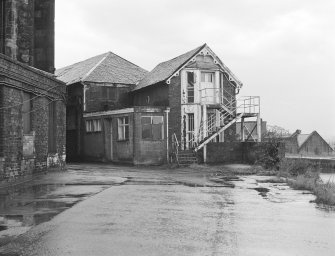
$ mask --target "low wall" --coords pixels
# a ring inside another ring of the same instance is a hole
[[[316,165],[319,167],[320,172],[327,173],[335,173],[335,159],[319,159],[313,158],[290,157],[284,159],[289,162],[302,161]]]
[[[254,164],[263,157],[265,153],[269,151],[269,148],[273,148],[273,144],[268,142],[221,142],[219,143],[211,143],[207,144],[207,163],[241,163]],[[280,158],[283,158],[285,153],[284,143],[279,143],[277,148],[278,152],[274,153]]]

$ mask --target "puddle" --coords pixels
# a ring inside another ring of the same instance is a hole
[[[262,187],[258,187],[256,188],[251,188],[249,189],[253,189],[255,190],[260,193],[258,194],[261,195],[263,197],[267,197],[267,193],[271,190],[270,189]]]
[[[8,236],[15,236],[23,232],[33,226],[49,221],[54,217],[63,211],[70,208],[77,203],[109,187],[111,187],[104,184],[97,185],[97,184],[92,185],[74,184],[69,185],[63,184],[37,184],[28,186],[12,188],[0,191],[0,244],[4,244],[4,240],[8,240]],[[18,232],[10,232],[10,230],[19,229],[20,227],[22,231]]]

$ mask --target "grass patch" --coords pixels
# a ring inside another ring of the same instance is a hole
[[[278,175],[282,177],[286,177],[288,185],[295,189],[300,190],[307,190],[312,192],[316,197],[315,202],[319,204],[331,205],[334,206],[335,204],[335,183],[329,182],[325,183],[320,179],[318,166],[312,164],[302,160],[290,161],[285,160],[281,163]]]

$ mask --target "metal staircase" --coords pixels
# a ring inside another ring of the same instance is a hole
[[[242,118],[249,117],[255,117],[259,114],[260,106],[260,101],[259,96],[247,96],[245,97],[240,97],[237,101],[234,97],[231,101],[228,101],[225,105],[221,104],[221,108],[215,111],[219,111],[219,119],[217,119],[216,115],[212,115],[208,118],[201,122],[198,132],[194,134],[193,139],[188,142],[194,150],[196,152],[202,148],[216,137],[225,130]]]
[[[190,139],[182,143],[183,146],[178,142],[176,134],[173,134],[172,139],[172,145],[171,162],[175,162],[179,165],[188,165],[193,163],[197,163],[197,152],[204,147],[232,125],[241,119],[243,124],[244,118],[251,117],[257,117],[259,120],[260,106],[260,96],[246,96],[238,98],[238,99],[223,88],[218,89],[216,88],[206,88],[201,90],[200,89],[201,99],[201,103],[206,110],[207,114],[207,107],[210,108],[215,109],[215,114],[207,115],[201,122],[197,131],[194,131]],[[181,150],[182,147],[185,150]],[[206,91],[210,90],[209,93]]]
[[[180,145],[177,138],[176,134],[174,133],[172,137],[172,152],[170,156],[170,161],[171,163],[175,162],[178,166],[184,166],[193,164],[198,162],[195,151],[191,149],[192,150],[180,150]]]

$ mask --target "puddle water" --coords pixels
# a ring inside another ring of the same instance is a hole
[[[13,230],[15,236],[25,232],[28,228],[50,220],[56,215],[88,197],[101,191],[110,186],[104,185],[75,185],[53,184],[42,184],[22,187],[13,189],[13,188],[0,191],[0,244],[3,245],[2,239],[12,235],[11,234],[10,230]]]

